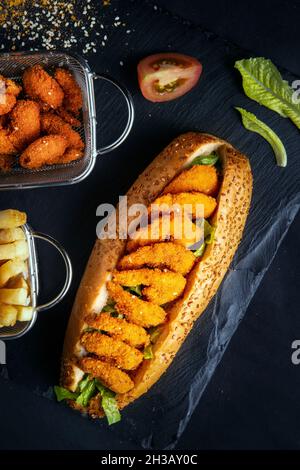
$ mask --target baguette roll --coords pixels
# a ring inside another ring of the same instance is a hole
[[[157,198],[162,195],[169,183],[191,164],[196,157],[217,151],[222,165],[222,175],[217,197],[217,206],[210,220],[215,229],[213,242],[207,246],[202,257],[186,276],[186,284],[182,295],[166,307],[166,320],[160,327],[160,334],[153,347],[153,360],[144,360],[131,377],[134,386],[126,393],[117,393],[118,407],[122,408],[148,391],[167,369],[192,327],[196,319],[201,315],[216,292],[232,260],[241,238],[249,210],[252,190],[252,175],[248,159],[227,142],[209,134],[189,132],[178,137],[163,150],[139,177],[127,193],[129,207],[133,204],[142,204],[148,207]],[[86,353],[80,343],[81,336],[86,327],[85,318],[89,315],[100,313],[108,300],[107,282],[112,279],[120,258],[124,255],[127,241],[118,239],[98,239],[91,254],[74,303],[65,338],[62,363],[61,385],[74,392],[83,375],[80,365],[80,360]],[[103,416],[101,407],[96,407],[93,399],[87,411],[93,416]]]

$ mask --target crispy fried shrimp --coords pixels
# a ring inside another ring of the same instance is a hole
[[[14,161],[15,161],[14,156],[10,155],[6,155],[0,154],[0,171],[5,172],[6,172],[10,171],[13,165]]]
[[[27,146],[39,137],[40,133],[40,112],[38,104],[33,101],[25,100],[19,100],[10,115],[11,122],[9,128],[11,132],[9,137],[11,142],[18,151],[22,151]]]
[[[23,75],[23,81],[25,93],[31,98],[49,106],[50,108],[54,109],[61,108],[64,97],[64,93],[62,89],[56,80],[47,73],[41,65],[35,65],[26,69]]]
[[[68,70],[61,68],[56,68],[54,76],[57,81],[61,87],[64,93],[64,97],[63,106],[66,110],[71,112],[77,115],[80,110],[81,110],[82,106],[82,95],[81,90],[74,77]]]
[[[41,127],[43,132],[47,134],[54,134],[63,135],[67,140],[70,148],[73,148],[79,150],[83,150],[84,144],[79,134],[74,130],[73,130],[71,126],[58,116],[50,112],[41,114]]]
[[[90,357],[85,357],[80,360],[79,366],[86,373],[90,374],[94,377],[97,378],[107,387],[116,393],[126,393],[134,387],[134,383],[131,379],[126,373],[114,366],[106,362],[99,359],[94,358]]]
[[[135,269],[147,266],[154,268],[167,268],[175,272],[185,275],[191,270],[195,261],[195,257],[191,251],[180,245],[170,242],[166,242],[162,243],[156,243],[152,245],[139,248],[134,252],[124,256],[120,261],[117,268],[121,270],[128,269]]]
[[[209,195],[215,195],[217,191],[218,187],[218,179],[217,172],[214,166],[200,165],[195,165],[188,169],[183,171],[168,184],[164,190],[164,194],[170,193],[173,194],[178,194],[178,193],[195,191]]]
[[[60,163],[61,159],[64,154],[68,144],[67,140],[63,136],[59,135],[48,135],[50,136],[41,137],[28,146],[25,151],[21,154],[20,163],[22,167],[32,169],[39,168],[45,165],[51,164]]]
[[[59,163],[63,164],[67,164],[79,159],[83,157],[83,152],[80,150],[73,148],[68,148],[61,158],[59,162]]]
[[[127,370],[132,370],[136,369],[143,359],[143,353],[121,341],[96,331],[92,332],[88,332],[83,334],[81,338],[81,343],[88,352],[95,354],[101,358],[106,358],[113,361],[117,367]]]
[[[151,204],[149,211],[153,210],[153,205],[172,208],[175,205],[179,205],[182,212],[185,208],[185,214],[194,217],[192,218],[202,217],[207,218],[211,216],[215,209],[217,204],[214,198],[205,194],[197,192],[184,192],[177,194],[166,194],[159,197]],[[200,214],[199,209],[204,212]]]
[[[203,233],[202,229],[195,224],[190,220],[182,215],[176,213],[169,215],[163,215],[160,217],[154,219],[151,223],[146,226],[141,228],[131,235],[132,239],[127,242],[127,251],[131,252],[142,246],[151,245],[151,244],[165,240],[172,241],[185,247],[188,247],[193,245],[202,239]]]
[[[164,310],[159,306],[150,302],[143,301],[136,296],[126,291],[119,285],[111,281],[110,280],[107,284],[109,294],[116,303],[116,308],[118,312],[124,315],[128,320],[128,321],[140,326],[147,328],[147,327],[156,326],[164,322],[166,314]]]
[[[165,304],[174,300],[182,294],[186,284],[186,279],[181,274],[168,271],[162,271],[158,269],[152,269],[142,268],[144,269],[139,269],[117,272],[119,271],[114,272],[113,281],[123,286],[132,286],[141,285],[147,287],[143,287],[142,292],[143,296],[145,296],[147,300],[156,304],[161,305]]]
[[[10,139],[10,134],[9,129],[0,129],[0,154],[11,155],[15,155],[17,154],[17,150],[13,144]]]
[[[72,114],[62,107],[56,110],[57,115],[62,118],[65,122],[69,124],[73,127],[79,127],[82,125],[81,121],[72,115]]]
[[[22,89],[19,85],[18,85],[12,80],[4,77],[0,74],[0,115],[4,115],[8,113],[12,110],[16,103],[17,96],[18,96]]]
[[[103,331],[109,334],[113,337],[130,345],[130,346],[138,348],[149,344],[149,336],[145,330],[145,329],[139,326],[129,323],[125,319],[112,317],[110,314],[103,312],[100,314],[93,314],[86,317],[85,321],[89,327]]]

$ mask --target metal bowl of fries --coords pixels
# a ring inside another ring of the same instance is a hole
[[[18,211],[9,209],[0,212],[0,339],[5,340],[20,338],[32,328],[36,321],[38,312],[51,308],[62,300],[68,291],[72,280],[72,266],[69,256],[59,242],[48,235],[34,231],[26,222],[26,214]],[[37,254],[35,243],[36,238],[46,241],[56,248],[64,260],[66,271],[66,279],[63,287],[55,298],[43,305],[38,305],[39,281]]]

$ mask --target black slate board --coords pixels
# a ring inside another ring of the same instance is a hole
[[[108,46],[99,55],[89,57],[90,66],[97,72],[106,72],[126,82],[133,95],[136,109],[136,121],[130,138],[118,151],[99,159],[93,173],[86,181],[72,187],[0,193],[1,208],[14,207],[28,211],[31,225],[58,238],[68,250],[75,268],[75,277],[71,291],[63,303],[52,310],[41,315],[33,331],[23,339],[8,344],[8,366],[2,371],[15,383],[24,385],[36,393],[51,398],[50,386],[57,382],[61,349],[66,324],[74,296],[95,237],[96,207],[103,202],[116,202],[119,194],[123,194],[137,176],[152,159],[173,137],[187,130],[201,130],[212,133],[229,140],[242,151],[249,155],[254,175],[254,196],[245,236],[232,266],[218,294],[196,325],[168,372],[147,395],[123,412],[123,421],[111,430],[146,447],[162,448],[174,445],[201,396],[262,277],[270,263],[299,206],[300,161],[298,161],[299,131],[288,121],[250,101],[243,94],[239,75],[233,68],[234,60],[250,55],[209,33],[191,25],[138,2],[126,2],[128,33],[123,29],[112,29]],[[161,105],[146,102],[138,92],[135,69],[136,62],[145,55],[163,50],[173,50],[194,55],[202,61],[204,70],[199,86],[186,96],[176,101]],[[238,105],[250,109],[275,129],[285,142],[288,154],[288,167],[284,170],[275,166],[273,156],[268,144],[258,137],[244,130],[233,107]],[[109,141],[125,117],[111,112],[119,107],[118,101],[102,91],[99,126],[104,125],[105,141]],[[41,253],[42,298],[53,294],[55,286],[63,277],[55,259],[43,249]],[[105,421],[99,423],[85,422],[84,426],[106,427]],[[290,81],[296,78],[284,71],[284,77]],[[122,16],[121,1],[116,11]],[[115,12],[107,10],[107,17]],[[82,448],[89,447],[83,440]],[[124,67],[119,66],[120,61],[124,62]]]

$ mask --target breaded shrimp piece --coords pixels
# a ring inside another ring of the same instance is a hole
[[[64,136],[58,135],[51,135],[47,136],[41,137],[28,146],[25,151],[21,154],[20,161],[20,165],[25,168],[33,169],[42,167],[44,165],[49,165],[57,163],[60,163],[60,160],[64,153],[68,145],[67,141]]]
[[[188,247],[193,245],[203,238],[203,230],[186,217],[176,213],[169,215],[163,215],[160,217],[154,219],[151,223],[144,227],[142,227],[130,236],[132,239],[127,242],[127,251],[131,252],[142,246],[151,245],[156,242],[160,242],[164,240],[172,241],[177,244],[179,244],[187,248]]]
[[[143,268],[141,269],[137,269],[118,272],[117,270],[113,275],[113,281],[123,286],[132,286],[141,285],[147,287],[143,287],[142,292],[143,296],[145,296],[147,300],[156,304],[161,305],[165,304],[174,300],[182,294],[186,284],[186,279],[181,274],[168,271],[162,271],[158,269],[151,269]]]
[[[41,128],[44,133],[48,134],[54,134],[63,135],[67,139],[69,147],[80,150],[84,148],[84,144],[78,132],[74,131],[71,126],[58,116],[50,112],[41,114]]]
[[[64,96],[63,106],[66,110],[71,112],[76,115],[81,110],[83,102],[82,101],[82,95],[81,90],[74,77],[68,70],[61,68],[56,68],[54,76],[57,81],[63,90]]]
[[[67,148],[67,149],[63,155],[60,159],[59,163],[63,164],[67,164],[71,162],[79,159],[83,157],[83,153],[82,150],[80,150],[73,148]]]
[[[0,154],[11,155],[15,155],[18,153],[10,138],[10,133],[8,129],[0,129]]]
[[[149,212],[156,209],[152,205],[161,206],[165,206],[171,208],[175,205],[179,205],[181,210],[181,211],[185,210],[185,214],[196,218],[202,217],[207,218],[211,216],[215,209],[217,204],[216,199],[212,197],[202,193],[196,192],[183,192],[178,194],[166,194],[159,197],[151,204]]]
[[[65,122],[69,124],[73,127],[79,127],[82,125],[81,121],[74,116],[72,114],[62,107],[56,110],[57,115],[62,118]]]
[[[0,154],[0,171],[5,172],[6,172],[10,171],[12,167],[15,160],[14,156],[10,155],[8,155]]]
[[[92,332],[87,332],[82,335],[81,339],[81,343],[88,352],[95,354],[100,357],[104,357],[114,362],[116,366],[126,370],[132,370],[136,369],[143,359],[143,353],[137,349],[132,347],[121,341],[96,331]]]
[[[56,80],[47,73],[41,65],[35,65],[26,69],[23,75],[23,82],[25,93],[31,98],[49,106],[53,109],[56,109],[62,106],[62,104],[64,97],[64,93],[62,89]]]
[[[85,357],[80,360],[79,367],[86,373],[91,374],[91,376],[100,380],[106,387],[110,389],[116,393],[126,393],[134,387],[134,383],[129,376],[125,372],[110,364],[106,362],[99,359],[94,358],[90,357]]]
[[[214,166],[200,165],[193,165],[190,169],[184,170],[168,184],[165,188],[163,192],[165,194],[169,193],[174,194],[178,194],[178,193],[195,191],[209,195],[213,195],[216,194],[218,187],[218,178],[216,169]]]
[[[12,80],[4,77],[0,74],[0,115],[4,115],[8,113],[12,110],[16,103],[16,99],[20,92],[21,92],[22,88]]]
[[[111,281],[107,282],[107,287],[109,294],[116,303],[116,310],[127,317],[128,321],[140,326],[147,328],[161,324],[165,321],[166,312],[159,306],[150,302],[143,301],[136,296],[126,291],[119,285]]]
[[[118,269],[122,270],[127,269],[135,269],[147,266],[154,268],[167,268],[175,272],[185,275],[191,270],[195,261],[195,257],[191,251],[180,245],[172,242],[164,242],[162,243],[156,243],[152,245],[138,248],[136,251],[124,256],[121,259],[118,265]]]
[[[28,100],[19,100],[10,115],[11,120],[9,128],[11,130],[9,138],[12,143],[18,152],[22,151],[31,143],[39,137],[40,133],[40,110],[38,105],[36,102]]]
[[[114,338],[124,342],[133,347],[138,348],[149,344],[149,336],[145,330],[145,329],[137,325],[128,322],[124,319],[120,318],[116,318],[107,313],[103,312],[102,313],[89,315],[85,318],[85,321],[88,326],[92,328],[107,332],[109,334]]]

